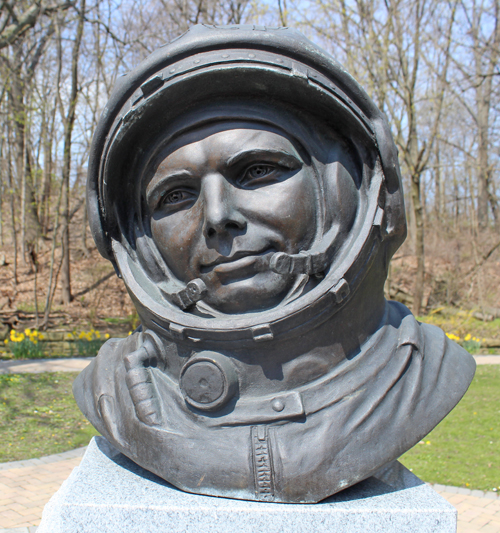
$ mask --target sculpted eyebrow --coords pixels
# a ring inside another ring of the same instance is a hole
[[[181,184],[183,179],[190,178],[192,177],[191,173],[186,170],[179,170],[173,171],[162,176],[155,182],[154,177],[146,189],[146,201],[149,203],[154,203],[158,200],[158,196],[162,193],[165,188],[165,186],[171,182],[177,184]]]
[[[248,159],[252,159],[256,160],[260,159],[264,161],[271,160],[276,163],[295,168],[302,166],[303,162],[296,156],[284,150],[260,149],[253,149],[249,150],[244,150],[237,153],[228,158],[226,162],[226,166],[234,166],[241,162],[244,162]]]

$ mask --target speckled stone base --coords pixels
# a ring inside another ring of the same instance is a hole
[[[37,533],[184,533],[305,533],[384,532],[454,533],[456,529],[456,510],[440,496],[397,462],[377,475],[318,504],[287,504],[250,502],[188,494],[179,490],[138,466],[117,451],[102,436],[93,439],[79,466],[46,505]]]

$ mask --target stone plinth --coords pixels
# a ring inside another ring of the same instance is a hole
[[[46,506],[38,533],[201,533],[306,533],[381,532],[385,533],[426,532],[447,533],[456,532],[456,510],[398,462],[377,475],[317,504],[287,504],[251,502],[188,494],[181,491],[138,466],[116,450],[101,436],[92,440],[81,462]]]

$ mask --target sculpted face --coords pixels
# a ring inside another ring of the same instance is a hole
[[[316,182],[313,170],[306,162],[307,157],[295,143],[278,130],[258,124],[226,122],[201,128],[184,135],[166,147],[159,157],[159,163],[146,189],[152,236],[166,263],[176,277],[185,283],[200,277],[209,289],[205,302],[224,313],[242,313],[270,308],[281,302],[294,287],[295,277],[276,274],[269,269],[270,258],[276,252],[297,253],[311,246],[317,230]]]

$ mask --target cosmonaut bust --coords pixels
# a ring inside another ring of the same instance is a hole
[[[102,116],[94,138],[89,167],[88,190],[89,221],[100,253],[112,262],[136,306],[142,325],[128,339],[109,339],[91,365],[75,380],[74,395],[85,416],[112,444],[131,459],[181,489],[195,493],[243,499],[284,502],[316,502],[375,474],[419,441],[458,403],[474,376],[474,359],[435,327],[419,324],[402,304],[385,301],[383,289],[390,259],[407,234],[398,156],[386,119],[361,87],[336,60],[292,29],[245,26],[195,26],[180,38],[159,49],[119,81]]]

